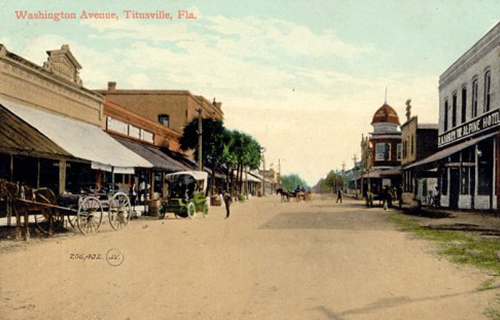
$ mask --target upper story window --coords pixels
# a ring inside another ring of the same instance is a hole
[[[158,122],[167,127],[169,127],[169,115],[163,114],[162,114],[158,116]]]
[[[472,118],[473,118],[477,117],[478,111],[478,80],[479,79],[475,78],[472,83]]]
[[[403,154],[403,147],[401,143],[398,143],[397,146],[397,160],[400,161],[402,160]]]
[[[448,101],[446,98],[444,105],[444,131],[447,131],[448,129]]]
[[[376,144],[375,155],[375,161],[390,161],[391,145],[388,143],[378,143]]]
[[[457,124],[457,94],[455,91],[452,96],[452,128],[456,126]]]
[[[462,88],[461,93],[461,123],[465,123],[466,121],[467,102],[467,88],[465,84]]]
[[[488,112],[490,109],[490,97],[491,77],[491,73],[489,69],[485,74],[484,79],[484,112]]]

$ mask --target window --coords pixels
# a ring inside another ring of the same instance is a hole
[[[411,142],[410,140],[411,146],[411,155],[415,154],[414,153],[414,146],[415,142],[415,138],[412,134],[411,138]]]
[[[448,129],[448,100],[445,100],[444,107],[444,131],[447,131]]]
[[[375,161],[389,161],[390,159],[390,150],[391,152],[390,144],[386,143],[378,143],[376,144]]]
[[[402,153],[403,148],[401,143],[398,143],[397,146],[397,160],[400,161],[401,161],[402,157],[402,155],[403,151]]]
[[[473,118],[477,117],[478,109],[478,82],[477,78],[475,78],[472,83],[472,118]]]
[[[467,88],[465,84],[462,88],[461,95],[461,123],[465,123],[466,121],[467,99]]]
[[[484,112],[488,112],[490,109],[490,97],[491,77],[491,73],[489,70],[485,73],[484,82]]]
[[[481,142],[479,143],[478,148],[478,195],[492,195],[493,177],[493,144],[491,139],[487,139],[487,141]]]
[[[158,122],[162,124],[164,126],[169,127],[169,115],[163,114],[158,116]]]
[[[452,128],[456,126],[457,124],[457,94],[455,91],[452,96]]]

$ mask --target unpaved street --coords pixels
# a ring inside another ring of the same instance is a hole
[[[280,203],[279,197],[268,197],[234,205],[231,218],[226,220],[222,208],[213,209],[206,220],[199,216],[193,220],[178,219],[134,221],[124,230],[117,232],[106,231],[93,236],[57,237],[0,253],[0,319],[401,319],[486,319],[483,312],[495,295],[495,291],[477,291],[488,275],[471,268],[454,265],[434,254],[432,244],[395,229],[387,220],[388,211],[364,208],[360,202],[346,201],[342,204],[317,198],[309,203]],[[106,255],[112,248],[119,255],[107,262]]]

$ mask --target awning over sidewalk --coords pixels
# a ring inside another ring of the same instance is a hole
[[[473,139],[445,149],[438,152],[422,160],[407,166],[403,169],[408,169],[426,165],[431,164],[452,155],[453,154],[472,146],[483,140],[490,138],[496,135],[498,133],[492,133],[487,135]]]
[[[6,108],[0,106],[0,151],[17,155],[21,155],[37,157],[60,159],[74,159],[74,157],[38,131],[20,119]]]
[[[385,170],[379,169],[370,172],[363,175],[363,178],[389,178],[401,175],[401,167],[394,167],[396,168],[386,169]]]
[[[43,111],[35,108],[26,106],[0,98],[0,104],[6,108],[18,117],[44,135],[65,151],[75,157],[92,162],[92,168],[115,172],[116,173],[134,173],[134,167],[152,167],[151,163],[139,156],[122,145],[106,133],[102,131],[100,127],[81,121]]]
[[[151,146],[147,146],[129,141],[117,138],[115,138],[118,142],[127,148],[136,153],[140,156],[148,161],[156,168],[162,169],[169,172],[186,171],[192,170],[191,168],[181,163],[170,157],[165,153],[161,151],[157,148]]]

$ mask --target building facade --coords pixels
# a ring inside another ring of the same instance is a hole
[[[441,199],[441,206],[453,208],[468,209],[496,209],[499,195],[499,177],[498,173],[499,149],[499,142],[498,135],[500,123],[500,59],[499,55],[500,47],[500,24],[497,24],[443,73],[439,80],[439,126],[438,147],[440,151],[438,160],[439,164]]]
[[[407,106],[406,121],[401,125],[403,150],[401,163],[402,167],[402,194],[403,202],[407,204],[420,204],[427,205],[431,200],[437,191],[437,170],[426,171],[412,166],[411,165],[434,154],[437,150],[437,146],[438,124],[426,124],[418,122],[418,116],[411,116],[411,109],[410,100],[407,100]]]
[[[110,101],[132,112],[140,115],[152,121],[157,122],[174,131],[182,134],[184,126],[199,115],[198,111],[201,107],[203,118],[223,119],[223,113],[221,109],[222,102],[210,102],[202,96],[196,96],[185,90],[118,90],[115,82],[108,82],[108,90],[97,90],[95,91],[103,95]]]

